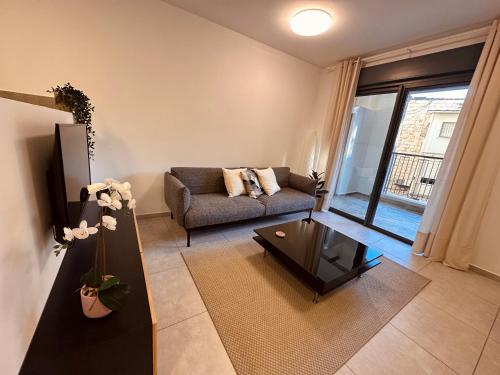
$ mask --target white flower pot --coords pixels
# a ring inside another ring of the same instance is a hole
[[[109,315],[112,311],[104,305],[100,301],[97,296],[87,296],[83,294],[83,290],[86,288],[85,286],[80,289],[81,303],[83,312],[86,317],[91,318],[101,318]]]

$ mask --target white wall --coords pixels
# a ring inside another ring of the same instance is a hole
[[[488,201],[486,211],[480,225],[480,229],[475,244],[474,253],[471,264],[500,276],[500,245],[498,236],[500,219],[500,169],[496,177],[491,195]]]
[[[322,69],[316,96],[309,122],[304,126],[298,129],[292,149],[294,151],[290,156],[290,166],[296,172],[304,175],[310,173],[312,169],[320,171],[325,171],[329,149],[329,140],[331,129],[332,113],[331,109],[333,100],[332,95],[334,86],[338,77],[338,71],[334,70]]]
[[[167,209],[163,202],[163,172],[174,166],[297,165],[302,162],[294,154],[299,135],[309,127],[321,73],[320,69],[232,31],[157,0],[101,0],[79,1],[49,0],[1,1],[0,46],[0,89],[42,95],[49,86],[70,82],[89,96],[96,108],[94,120],[97,137],[96,159],[92,166],[94,180],[111,177],[130,180],[138,198],[138,213],[162,212]]]
[[[63,254],[56,258],[52,252],[53,241],[52,237],[49,204],[47,192],[46,173],[53,146],[54,126],[55,122],[68,123],[72,120],[71,114],[50,109],[0,98],[0,114],[2,129],[0,140],[0,170],[2,178],[0,217],[0,364],[1,374],[14,374],[18,371],[51,288],[62,258]]]
[[[449,113],[443,112],[437,112],[432,114],[429,127],[422,146],[421,152],[428,154],[431,154],[443,156],[447,149],[448,145],[450,141],[450,138],[440,136],[441,129],[444,122],[451,122],[456,123],[460,112],[453,112]]]

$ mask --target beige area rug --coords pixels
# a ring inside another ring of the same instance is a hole
[[[212,244],[183,251],[183,256],[230,358],[238,374],[269,374],[306,375],[333,374],[418,293],[430,281],[422,276],[384,258],[382,264],[367,272],[364,277],[356,279],[323,297],[318,304],[312,304],[313,292],[301,283],[271,256],[263,257],[263,248],[254,241],[250,239],[236,242]]]

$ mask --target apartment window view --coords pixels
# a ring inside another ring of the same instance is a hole
[[[452,135],[467,92],[466,86],[435,89],[425,89],[409,91],[404,105],[395,140],[389,155],[382,163],[382,158],[398,93],[375,94],[356,97],[338,179],[331,205],[334,211],[364,222],[368,225],[409,241],[414,241],[422,216],[433,190],[444,156]],[[376,186],[378,180],[380,195],[376,200],[372,194]],[[378,171],[386,169],[385,175],[376,179]]]

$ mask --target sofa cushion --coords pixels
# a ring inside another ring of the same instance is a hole
[[[246,191],[249,197],[256,199],[258,197],[263,194],[263,192],[262,187],[261,187],[257,176],[254,171],[250,170],[245,170],[247,171],[241,172],[241,177]]]
[[[254,169],[253,171],[257,174],[260,184],[267,195],[273,195],[281,189],[278,183],[277,184],[276,176],[273,169],[271,167],[264,169]]]
[[[224,223],[265,216],[265,207],[259,200],[251,198],[247,196],[240,196],[229,198],[226,194],[218,193],[211,193],[209,194],[200,194],[191,196],[190,207],[185,216],[185,227],[189,229],[211,225]]]
[[[234,169],[230,169],[222,168],[224,181],[227,192],[229,197],[234,197],[242,195],[246,195],[246,190],[241,174],[242,172],[246,172],[247,170],[246,168]]]
[[[171,169],[171,174],[181,181],[185,185],[186,185],[192,194],[219,193],[226,193],[223,175],[221,168],[173,167]]]
[[[257,200],[261,201],[266,206],[266,215],[272,215],[296,211],[312,209],[315,204],[315,198],[303,192],[290,188],[283,188],[278,192],[271,196],[265,195],[260,196]]]
[[[289,181],[290,169],[289,167],[272,167],[273,170],[275,174],[276,178],[278,184],[281,188],[290,186],[289,185]],[[268,168],[264,166],[260,166],[262,167],[246,167],[249,169],[263,169]]]

